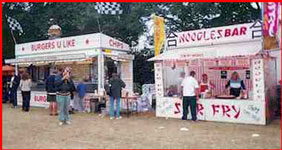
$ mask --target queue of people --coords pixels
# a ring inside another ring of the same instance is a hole
[[[74,92],[78,93],[77,94],[77,100],[78,104],[76,108],[80,112],[84,112],[84,100],[86,92],[86,84],[85,86],[86,79],[81,80],[77,86],[75,87],[74,83],[71,76],[71,67],[67,67],[64,69],[54,69],[50,71],[50,75],[47,78],[45,82],[45,89],[47,93],[47,100],[50,104],[49,105],[49,112],[50,116],[58,116],[59,125],[67,124],[71,124],[71,118],[70,113],[74,106],[71,107],[71,100],[75,101],[74,100]],[[22,106],[22,110],[26,112],[30,111],[30,106],[31,92],[32,82],[29,73],[25,72],[20,75],[13,74],[10,84],[10,89],[9,93],[10,101],[13,105],[13,108],[17,108],[17,93],[18,87],[21,91],[23,101]],[[109,89],[107,93],[110,97],[110,119],[121,119],[120,112],[120,101],[122,88],[125,88],[125,84],[120,78],[117,73],[113,73],[112,77],[109,81]],[[115,112],[114,106],[115,100],[117,108]]]

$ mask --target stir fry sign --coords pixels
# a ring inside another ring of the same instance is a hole
[[[251,124],[266,124],[265,115],[264,102],[255,101],[239,100],[220,100],[212,99],[210,100],[201,100],[197,101],[197,116],[198,120],[218,121],[225,122],[250,123]],[[157,116],[162,117],[182,118],[183,109],[182,100],[178,98],[164,98],[162,99],[158,99],[157,104]],[[191,112],[188,108],[188,119],[191,119]]]

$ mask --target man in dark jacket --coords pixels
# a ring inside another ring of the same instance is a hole
[[[53,70],[49,76],[46,81],[46,86],[47,96],[47,100],[50,104],[49,107],[50,111],[50,115],[52,116],[57,115],[57,111],[56,94],[56,90],[57,92],[55,81],[56,76],[57,72],[56,70]]]
[[[10,101],[13,105],[13,108],[16,108],[17,106],[17,90],[19,86],[20,82],[20,77],[13,72],[13,76],[11,77],[10,88]]]
[[[114,99],[116,99],[117,110],[116,111],[116,119],[121,119],[120,114],[120,103],[121,91],[123,87],[124,89],[126,85],[125,84],[118,76],[115,72],[114,74],[113,72],[112,77],[109,82],[110,90],[110,119],[114,119]]]

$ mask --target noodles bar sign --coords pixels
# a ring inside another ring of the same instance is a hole
[[[189,47],[200,46],[206,46],[215,44],[219,44],[235,42],[243,42],[254,40],[260,40],[262,35],[262,26],[260,21],[255,21],[257,22],[251,23],[243,24],[227,26],[222,27],[212,28],[197,30],[187,31],[176,33],[169,33],[167,37],[167,47],[168,49],[179,48]]]

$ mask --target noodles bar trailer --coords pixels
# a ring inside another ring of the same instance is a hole
[[[180,99],[180,85],[183,78],[180,78],[180,75],[183,71],[188,76],[190,71],[195,71],[197,80],[201,82],[202,74],[207,74],[210,82],[214,84],[214,88],[212,89],[210,94],[200,98],[197,102],[197,119],[202,120],[226,122],[265,125],[272,120],[276,106],[276,63],[275,58],[271,57],[266,53],[262,53],[262,48],[261,25],[257,23],[250,23],[198,30],[188,31],[177,33],[169,33],[166,43],[167,51],[148,60],[154,61],[155,73],[156,99],[156,116],[161,117],[182,118],[182,99]],[[246,93],[244,97],[234,98],[236,97],[219,96],[226,92],[225,86],[230,78],[232,73],[236,71],[239,74],[240,78],[244,83],[246,87]]]
[[[45,89],[45,81],[54,67],[61,68],[68,66],[72,68],[72,78],[77,85],[82,79],[87,79],[86,88],[86,100],[87,98],[87,94],[92,94],[95,90],[98,93],[104,93],[104,86],[106,85],[113,72],[117,72],[126,84],[126,90],[131,91],[133,90],[133,62],[134,56],[129,54],[129,45],[107,35],[100,33],[96,33],[94,34],[89,34],[85,35],[68,37],[52,39],[34,42],[19,44],[15,45],[15,59],[10,59],[6,60],[6,63],[15,65],[20,68],[31,74],[33,84],[31,94],[31,106],[48,107],[47,96]],[[18,93],[18,102],[20,106],[22,103],[22,97],[20,91]],[[89,103],[85,104],[86,109],[90,109]]]

